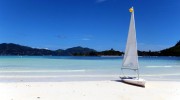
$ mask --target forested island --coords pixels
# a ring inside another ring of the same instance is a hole
[[[18,44],[10,43],[3,43],[1,44],[0,45],[0,55],[3,56],[17,56],[15,55],[22,56],[122,56],[124,53],[120,51],[117,51],[113,49],[102,51],[97,51],[93,49],[81,47],[81,46],[69,48],[65,50],[61,49],[55,50],[42,49],[29,47],[27,46],[23,46]],[[173,46],[169,48],[163,50],[157,51],[138,51],[138,55],[141,56],[180,56],[180,41]]]

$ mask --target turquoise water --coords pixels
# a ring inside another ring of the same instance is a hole
[[[119,76],[122,75],[121,70],[122,61],[122,57],[75,57],[67,56],[69,57],[49,56],[0,56],[0,81],[62,81],[95,80],[114,80],[119,79]],[[180,57],[139,57],[140,72],[140,76],[148,80],[172,80],[179,81],[180,79]],[[132,74],[134,74],[134,72],[126,72],[125,70],[125,73]]]

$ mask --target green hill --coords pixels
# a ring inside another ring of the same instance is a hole
[[[9,43],[4,43],[0,44],[0,55],[33,55],[31,56],[36,55],[56,55],[55,52],[51,51],[52,50],[41,49],[33,48],[26,46],[22,46],[17,44]]]
[[[0,45],[0,55],[18,55],[39,56],[49,56],[47,55],[56,56],[120,56],[124,53],[122,52],[113,50],[113,49],[102,51],[99,52],[93,49],[81,47],[80,46],[69,48],[65,50],[60,49],[56,50],[50,50],[44,49],[32,48],[27,46],[17,45],[19,44],[7,43],[3,43],[1,44]],[[180,56],[180,41],[173,46],[169,48],[159,51],[138,51],[138,55],[141,56]]]
[[[161,56],[180,56],[180,41],[178,42],[177,43],[175,46],[165,49],[161,51],[159,52],[161,52]]]
[[[27,46],[17,45],[19,44],[7,43],[4,43],[0,44],[0,55],[21,55],[36,56],[49,56],[47,55],[56,56],[72,56],[77,55],[75,56],[80,56],[84,55],[85,56],[91,54],[92,52],[96,52],[95,50],[87,48],[79,47],[81,46],[71,48],[64,50],[60,49],[56,50],[50,50],[44,49],[32,48]]]

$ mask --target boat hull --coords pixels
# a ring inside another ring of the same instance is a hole
[[[146,81],[144,79],[138,78],[122,78],[122,81],[127,83],[140,86],[145,87],[145,85]]]

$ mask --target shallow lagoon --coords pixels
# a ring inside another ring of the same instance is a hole
[[[85,57],[63,56],[1,56],[0,59],[0,81],[63,81],[96,80],[114,80],[119,79],[119,76],[122,75],[121,70],[122,61],[122,57]],[[146,79],[147,80],[167,80],[180,81],[180,57],[139,57],[140,72],[140,76]],[[125,71],[125,73],[130,73]],[[134,71],[133,74],[135,74]]]

